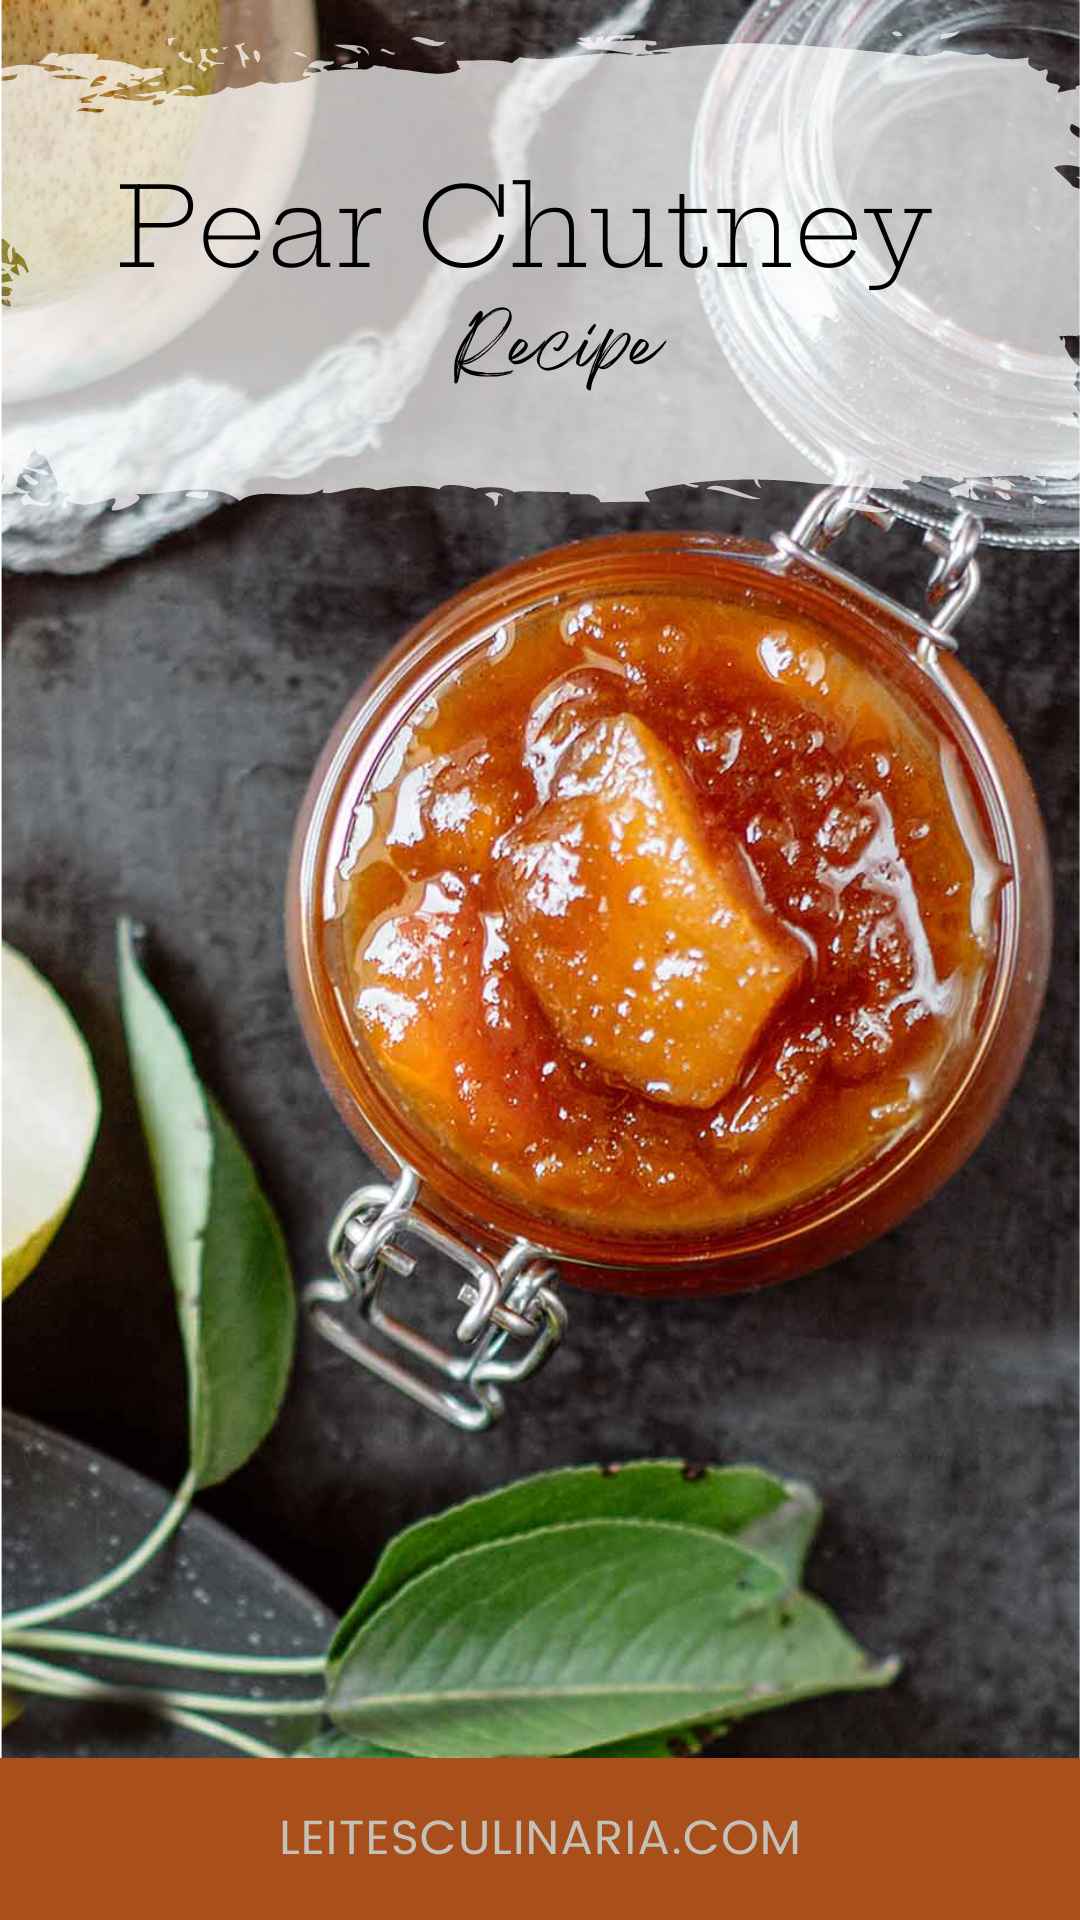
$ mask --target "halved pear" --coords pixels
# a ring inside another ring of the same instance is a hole
[[[100,1112],[99,1092],[89,1051],[69,1011],[52,987],[23,956],[5,944],[0,951],[0,986],[2,990],[2,1187],[3,1295],[8,1295],[35,1266],[61,1223],[82,1180],[97,1131]]]
[[[38,0],[4,0],[4,62],[7,67],[43,61],[47,56],[82,52],[147,70],[162,70],[165,86],[199,88],[208,68],[198,65],[203,49],[217,53],[222,35],[220,0],[98,0],[91,6],[84,0],[51,0],[47,7]]]
[[[120,182],[154,185],[141,199],[145,219],[175,219],[180,197],[160,185],[189,179],[195,140],[206,125],[200,104],[213,89],[223,36],[217,0],[53,0],[3,0],[4,111],[2,136],[4,237],[23,258],[26,269],[11,286],[13,311],[67,299],[129,258],[134,203]],[[142,282],[153,275],[132,272],[124,278]],[[73,334],[72,352],[83,350]]]

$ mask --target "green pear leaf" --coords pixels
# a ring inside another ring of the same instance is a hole
[[[667,1521],[606,1518],[550,1525],[459,1551],[411,1578],[359,1625],[346,1650],[331,1668],[327,1707],[336,1727],[396,1751],[435,1757],[557,1756],[578,1753],[667,1728],[728,1720],[808,1695],[887,1684],[896,1665],[872,1663],[825,1607],[792,1590],[785,1571],[720,1532]]]
[[[555,1524],[592,1519],[647,1519],[679,1522],[732,1536],[781,1567],[791,1585],[798,1583],[806,1553],[820,1519],[820,1504],[811,1490],[800,1483],[782,1481],[756,1467],[692,1467],[669,1460],[603,1468],[592,1466],[553,1470],[460,1504],[404,1530],[385,1547],[372,1575],[340,1623],[329,1650],[331,1666],[341,1659],[361,1624],[413,1578],[457,1552]]]
[[[215,1485],[239,1468],[257,1448],[275,1421],[289,1376],[295,1335],[295,1299],[283,1236],[247,1156],[220,1109],[199,1080],[179,1028],[138,964],[131,924],[124,919],[118,929],[121,1004],[137,1101],[153,1170],[187,1367],[190,1459],[197,1487]]]

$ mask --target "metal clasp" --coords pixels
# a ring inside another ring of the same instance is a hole
[[[930,624],[936,633],[947,634],[978,593],[981,582],[981,574],[976,552],[982,531],[982,524],[975,515],[965,511],[958,514],[947,529],[928,528],[924,534],[924,543],[937,556],[925,592],[932,617]]]
[[[525,1379],[543,1365],[566,1331],[566,1311],[555,1290],[556,1270],[530,1242],[518,1240],[498,1263],[436,1223],[418,1202],[419,1180],[413,1168],[405,1167],[395,1187],[376,1182],[359,1189],[346,1200],[331,1229],[327,1249],[335,1278],[313,1282],[303,1291],[303,1302],[316,1331],[357,1363],[459,1429],[478,1432],[490,1426],[505,1410],[501,1388]],[[407,1278],[416,1270],[417,1260],[400,1243],[409,1237],[431,1247],[465,1270],[467,1277],[456,1296],[466,1310],[456,1327],[456,1339],[469,1351],[454,1354],[386,1312],[383,1291],[392,1277]],[[454,1390],[438,1385],[367,1338],[362,1329],[365,1322],[391,1346],[403,1350],[428,1371],[454,1382]],[[333,1309],[351,1305],[359,1309],[360,1329],[351,1328]],[[517,1355],[505,1353],[510,1342],[527,1342]]]
[[[859,580],[860,590],[885,611],[917,625],[921,632],[916,654],[925,665],[939,649],[956,650],[950,630],[977,595],[981,577],[976,552],[983,529],[979,518],[966,510],[958,513],[947,528],[926,528],[922,540],[936,557],[926,590],[927,613],[915,616],[895,601]],[[782,568],[797,559],[841,585],[852,576],[825,557],[826,551],[857,515],[886,532],[895,524],[897,514],[860,486],[830,486],[817,492],[789,532],[774,532],[772,539],[776,566]]]

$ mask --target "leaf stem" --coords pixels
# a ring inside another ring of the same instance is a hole
[[[167,1689],[116,1686],[16,1653],[3,1655],[3,1670],[10,1676],[15,1692],[38,1681],[42,1691],[46,1682],[80,1692],[81,1696],[136,1707],[181,1709],[197,1712],[204,1710],[240,1717],[286,1719],[321,1714],[324,1708],[323,1696],[305,1699],[255,1700],[246,1698]]]
[[[38,1668],[38,1662],[19,1662],[18,1671],[14,1671],[14,1663],[9,1660],[4,1664],[11,1670],[17,1692],[70,1700],[114,1702],[119,1691],[90,1677],[59,1668],[42,1666],[40,1671],[29,1671],[31,1667]],[[280,1750],[238,1729],[227,1726],[208,1716],[171,1706],[151,1696],[138,1696],[134,1690],[123,1690],[127,1701],[136,1700],[154,1711],[163,1720],[254,1757],[267,1758],[286,1758]]]
[[[84,1587],[57,1599],[19,1610],[3,1617],[0,1626],[5,1631],[23,1630],[83,1610],[124,1584],[146,1565],[177,1529],[187,1512],[196,1488],[196,1474],[192,1467],[188,1472],[166,1510],[150,1533],[126,1558],[110,1571]]]
[[[160,1717],[170,1723],[202,1735],[207,1738],[233,1748],[252,1757],[267,1758],[287,1758],[280,1750],[238,1729],[228,1727],[219,1721],[207,1716],[174,1709],[161,1709]]]
[[[212,1652],[81,1632],[10,1628],[4,1627],[3,1645],[34,1651],[68,1653],[210,1672],[263,1675],[321,1675],[325,1667],[325,1656],[267,1656]]]

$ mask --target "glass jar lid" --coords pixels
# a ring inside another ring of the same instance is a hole
[[[742,382],[773,423],[829,478],[871,486],[896,512],[925,525],[940,525],[966,507],[978,515],[992,544],[1041,547],[1076,544],[1079,506],[1076,341],[1064,332],[1075,309],[1077,202],[1067,167],[1075,100],[1077,28],[1072,0],[1046,0],[1020,10],[1006,0],[758,0],[718,60],[693,137],[693,201],[704,210],[700,238],[717,260],[732,256],[732,210],[774,209],[790,270],[769,271],[781,258],[771,222],[754,215],[738,223],[738,258],[761,271],[704,273],[698,278],[711,323]],[[812,264],[791,243],[809,212],[820,207]],[[841,272],[819,270],[847,256],[852,234],[838,232],[837,210],[847,210],[857,227],[858,254]],[[919,204],[930,212],[914,228]]]

